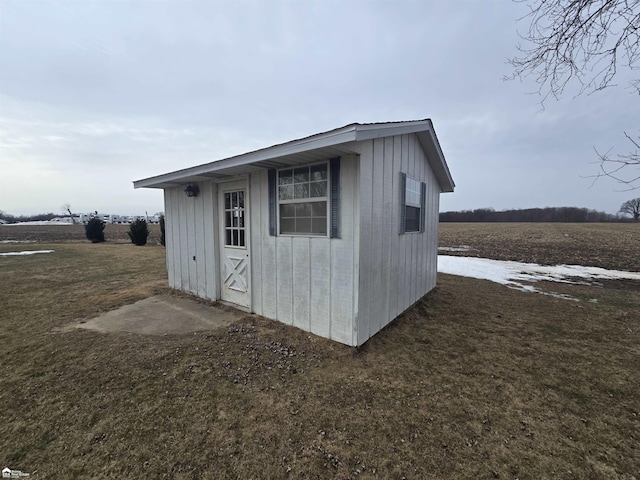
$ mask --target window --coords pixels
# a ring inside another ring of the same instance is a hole
[[[269,169],[267,173],[268,192],[269,236],[276,236],[280,234],[289,235],[327,236],[331,238],[340,238],[341,233],[340,224],[341,211],[340,192],[340,157],[335,157],[321,164],[309,165],[279,170]]]
[[[246,248],[245,225],[245,193],[243,189],[238,191],[225,192],[224,196],[225,202],[224,208],[225,222],[225,246]]]
[[[300,167],[278,171],[277,180],[277,186],[279,221],[279,234],[327,235],[328,222],[327,207],[329,193],[328,170],[328,164],[324,164]]]
[[[400,233],[413,232],[424,232],[425,190],[426,186],[424,182],[420,182],[402,173],[401,176],[401,218]]]

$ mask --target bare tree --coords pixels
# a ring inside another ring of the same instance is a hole
[[[76,222],[76,220],[70,209],[71,208],[70,204],[66,203],[67,204],[63,204],[61,208],[64,212],[69,214],[73,223],[75,224]]]
[[[520,55],[509,60],[514,72],[510,79],[533,75],[536,81],[543,103],[551,96],[557,99],[564,93],[566,87],[575,80],[579,86],[579,94],[596,92],[615,85],[614,80],[620,67],[636,71],[640,62],[640,0],[514,0],[526,3],[530,12],[520,20],[529,20],[529,28],[521,37],[528,46],[517,45]],[[594,177],[594,181],[603,176],[609,177],[631,188],[640,188],[640,155],[637,150],[638,142],[625,132],[625,136],[633,143],[635,150],[627,154],[611,155],[598,153],[600,170]],[[632,79],[627,87],[640,94],[640,78]]]
[[[633,216],[635,221],[640,221],[640,198],[636,198],[627,201],[622,204],[620,208],[619,213],[626,214]]]

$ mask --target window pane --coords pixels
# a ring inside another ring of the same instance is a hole
[[[296,184],[294,185],[295,189],[295,196],[294,198],[298,199],[305,198],[309,198],[309,184]]]
[[[245,243],[245,232],[244,230],[240,230],[239,233],[240,237],[239,238],[239,246],[243,247],[246,246]]]
[[[232,225],[233,227],[237,227],[238,225],[238,213],[237,211],[233,211],[232,214]]]
[[[288,234],[295,233],[295,219],[293,218],[281,218],[280,223],[280,233]]]
[[[244,224],[244,210],[239,210],[238,213],[238,226],[242,228],[242,227],[246,226]]]
[[[294,169],[294,182],[297,183],[304,182],[308,182],[309,180],[309,167],[301,167],[303,168],[298,168]]]
[[[279,199],[282,200],[289,200],[294,198],[293,194],[294,192],[292,184],[287,186],[281,186],[279,189]]]
[[[232,229],[232,245],[237,246],[238,244],[238,230],[234,229],[233,231]]]
[[[296,216],[295,215],[295,204],[284,204],[280,205],[280,214],[281,218],[292,217]]]
[[[312,223],[312,226],[311,233],[316,234],[326,234],[327,232],[327,218],[325,217],[315,217],[311,219]]]
[[[231,193],[232,197],[232,207],[237,207],[237,192],[233,192]]]
[[[311,233],[311,219],[309,218],[296,218],[296,233]]]
[[[312,210],[312,216],[316,217],[319,216],[326,217],[327,213],[327,202],[312,202],[310,203]]]
[[[230,209],[231,207],[231,194],[229,193],[225,193],[225,209]]]
[[[279,183],[280,185],[291,184],[293,183],[293,171],[291,170],[283,170],[279,172]]]
[[[310,180],[313,181],[326,180],[327,178],[327,165],[315,165],[317,166],[312,166],[310,170],[311,170]]]
[[[300,204],[295,204],[295,216],[298,217],[310,217],[311,215],[311,204],[309,203],[298,203]]]
[[[310,197],[326,197],[327,195],[327,184],[326,180],[321,182],[314,182],[310,183]]]
[[[230,212],[226,212],[225,215],[225,226],[227,227],[231,227],[232,217],[232,213]]]
[[[226,245],[232,245],[232,240],[231,231],[232,230],[228,229],[226,231]]]
[[[244,191],[239,191],[238,194],[238,205],[240,208],[244,208]]]
[[[420,208],[410,206],[406,206],[406,210],[405,231],[410,232],[415,232],[419,231],[420,223]]]
[[[411,205],[418,208],[421,204],[421,186],[419,182],[407,176],[406,182],[406,186],[405,199],[407,205]]]

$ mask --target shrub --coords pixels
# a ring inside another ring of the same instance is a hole
[[[160,231],[161,233],[160,238],[160,242],[162,246],[165,246],[165,219],[164,215],[161,215],[159,220],[160,226]]]
[[[140,246],[146,245],[149,233],[147,223],[145,219],[138,219],[130,224],[129,231],[127,232],[129,237],[134,244]]]
[[[85,232],[87,239],[94,243],[105,242],[105,238],[104,233],[105,224],[100,218],[94,217],[89,220],[85,226]]]

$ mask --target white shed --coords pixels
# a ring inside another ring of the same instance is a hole
[[[135,188],[164,188],[168,279],[170,286],[210,300],[217,300],[352,346],[361,345],[436,286],[439,194],[453,191],[454,184],[430,119],[416,121],[350,125],[267,148],[134,182]]]

